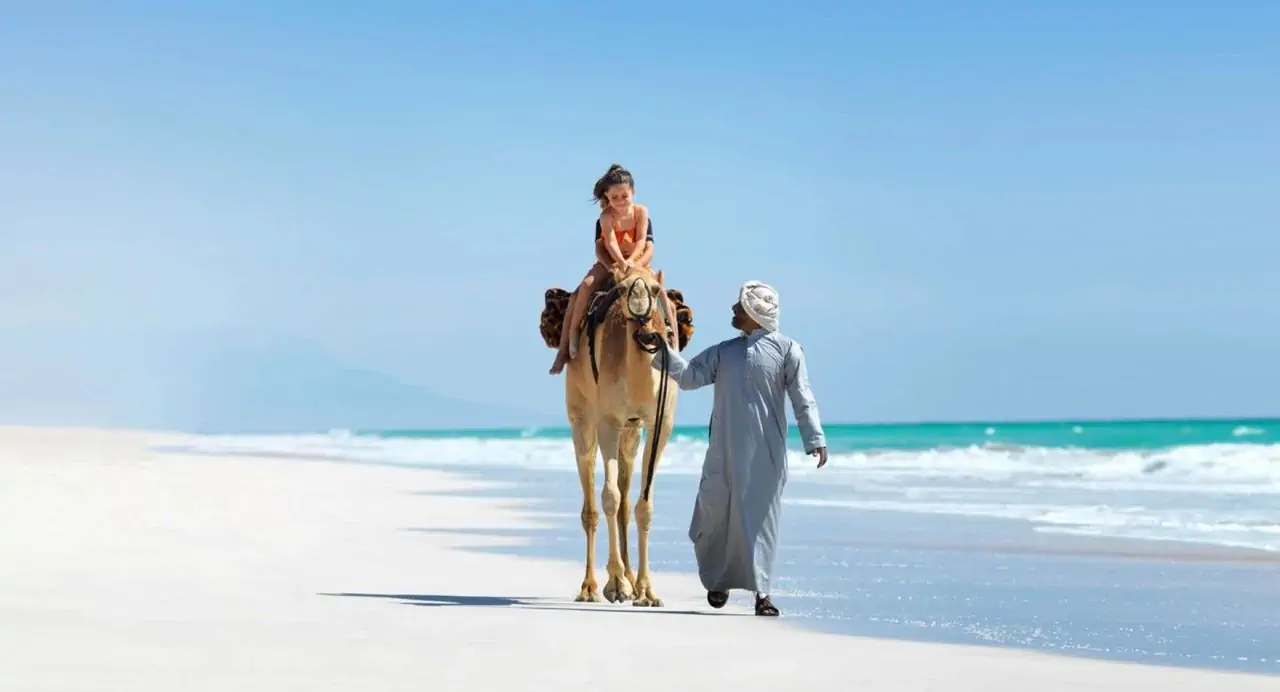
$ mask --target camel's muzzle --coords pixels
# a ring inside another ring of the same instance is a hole
[[[650,353],[655,353],[664,342],[663,332],[666,321],[665,304],[657,304],[648,284],[641,278],[635,278],[626,287],[626,304],[627,320],[634,325],[633,338],[642,349]],[[654,329],[653,322],[655,307],[661,310],[658,327]]]
[[[629,319],[638,324],[647,323],[651,316],[653,309],[653,299],[644,280],[636,277],[630,284],[627,290],[626,301],[626,307]]]

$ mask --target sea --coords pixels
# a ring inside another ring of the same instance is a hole
[[[859,424],[826,426],[830,463],[820,470],[802,451],[793,427],[775,601],[788,617],[806,626],[847,634],[1011,647],[1140,662],[1280,674],[1280,419]],[[547,520],[540,529],[512,530],[525,541],[501,551],[574,561],[582,560],[581,495],[568,428],[475,430],[345,430],[293,435],[203,435],[185,451],[260,454],[445,470],[492,482],[481,494],[517,498]],[[657,470],[652,558],[655,570],[697,572],[686,532],[708,436],[705,426],[676,427]]]

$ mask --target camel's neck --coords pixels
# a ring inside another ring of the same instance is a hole
[[[625,352],[624,361],[624,369],[628,391],[643,395],[647,395],[653,388],[655,379],[658,374],[652,367],[652,360],[655,356],[640,348],[629,335],[627,335],[628,347]]]

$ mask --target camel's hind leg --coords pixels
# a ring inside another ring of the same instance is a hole
[[[620,550],[618,514],[621,502],[621,494],[618,482],[619,470],[618,454],[621,431],[619,425],[612,421],[601,421],[597,432],[603,457],[605,461],[605,480],[601,495],[601,502],[608,531],[609,545],[609,556],[607,564],[608,580],[603,591],[604,597],[612,603],[633,598],[634,588],[626,578]]]
[[[641,476],[641,495],[635,510],[638,535],[638,571],[635,583],[635,597],[633,605],[638,606],[663,607],[662,601],[656,594],[651,586],[648,553],[649,537],[653,518],[652,485],[649,498],[643,496],[644,479],[651,476],[656,478],[656,464],[660,461],[671,432],[675,406],[668,404],[668,409],[659,431],[649,429],[643,454],[643,466]],[[655,466],[653,470],[648,469],[651,457],[654,459]],[[657,448],[656,456],[652,454],[655,444]]]
[[[637,419],[627,423],[621,430],[619,449],[618,481],[620,496],[618,516],[620,551],[626,578],[634,588],[636,581],[636,575],[632,568],[629,551],[629,528],[632,511],[630,491],[635,468],[635,462],[641,442],[642,423]]]
[[[603,602],[595,575],[595,548],[599,514],[594,493],[596,460],[598,444],[596,426],[583,418],[571,421],[574,448],[583,495],[583,504],[581,514],[581,520],[586,539],[586,552],[585,575],[578,595],[575,600],[579,602]]]

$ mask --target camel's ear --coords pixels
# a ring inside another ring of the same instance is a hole
[[[660,286],[665,287],[663,270],[659,270],[656,275],[656,279],[659,285]]]

